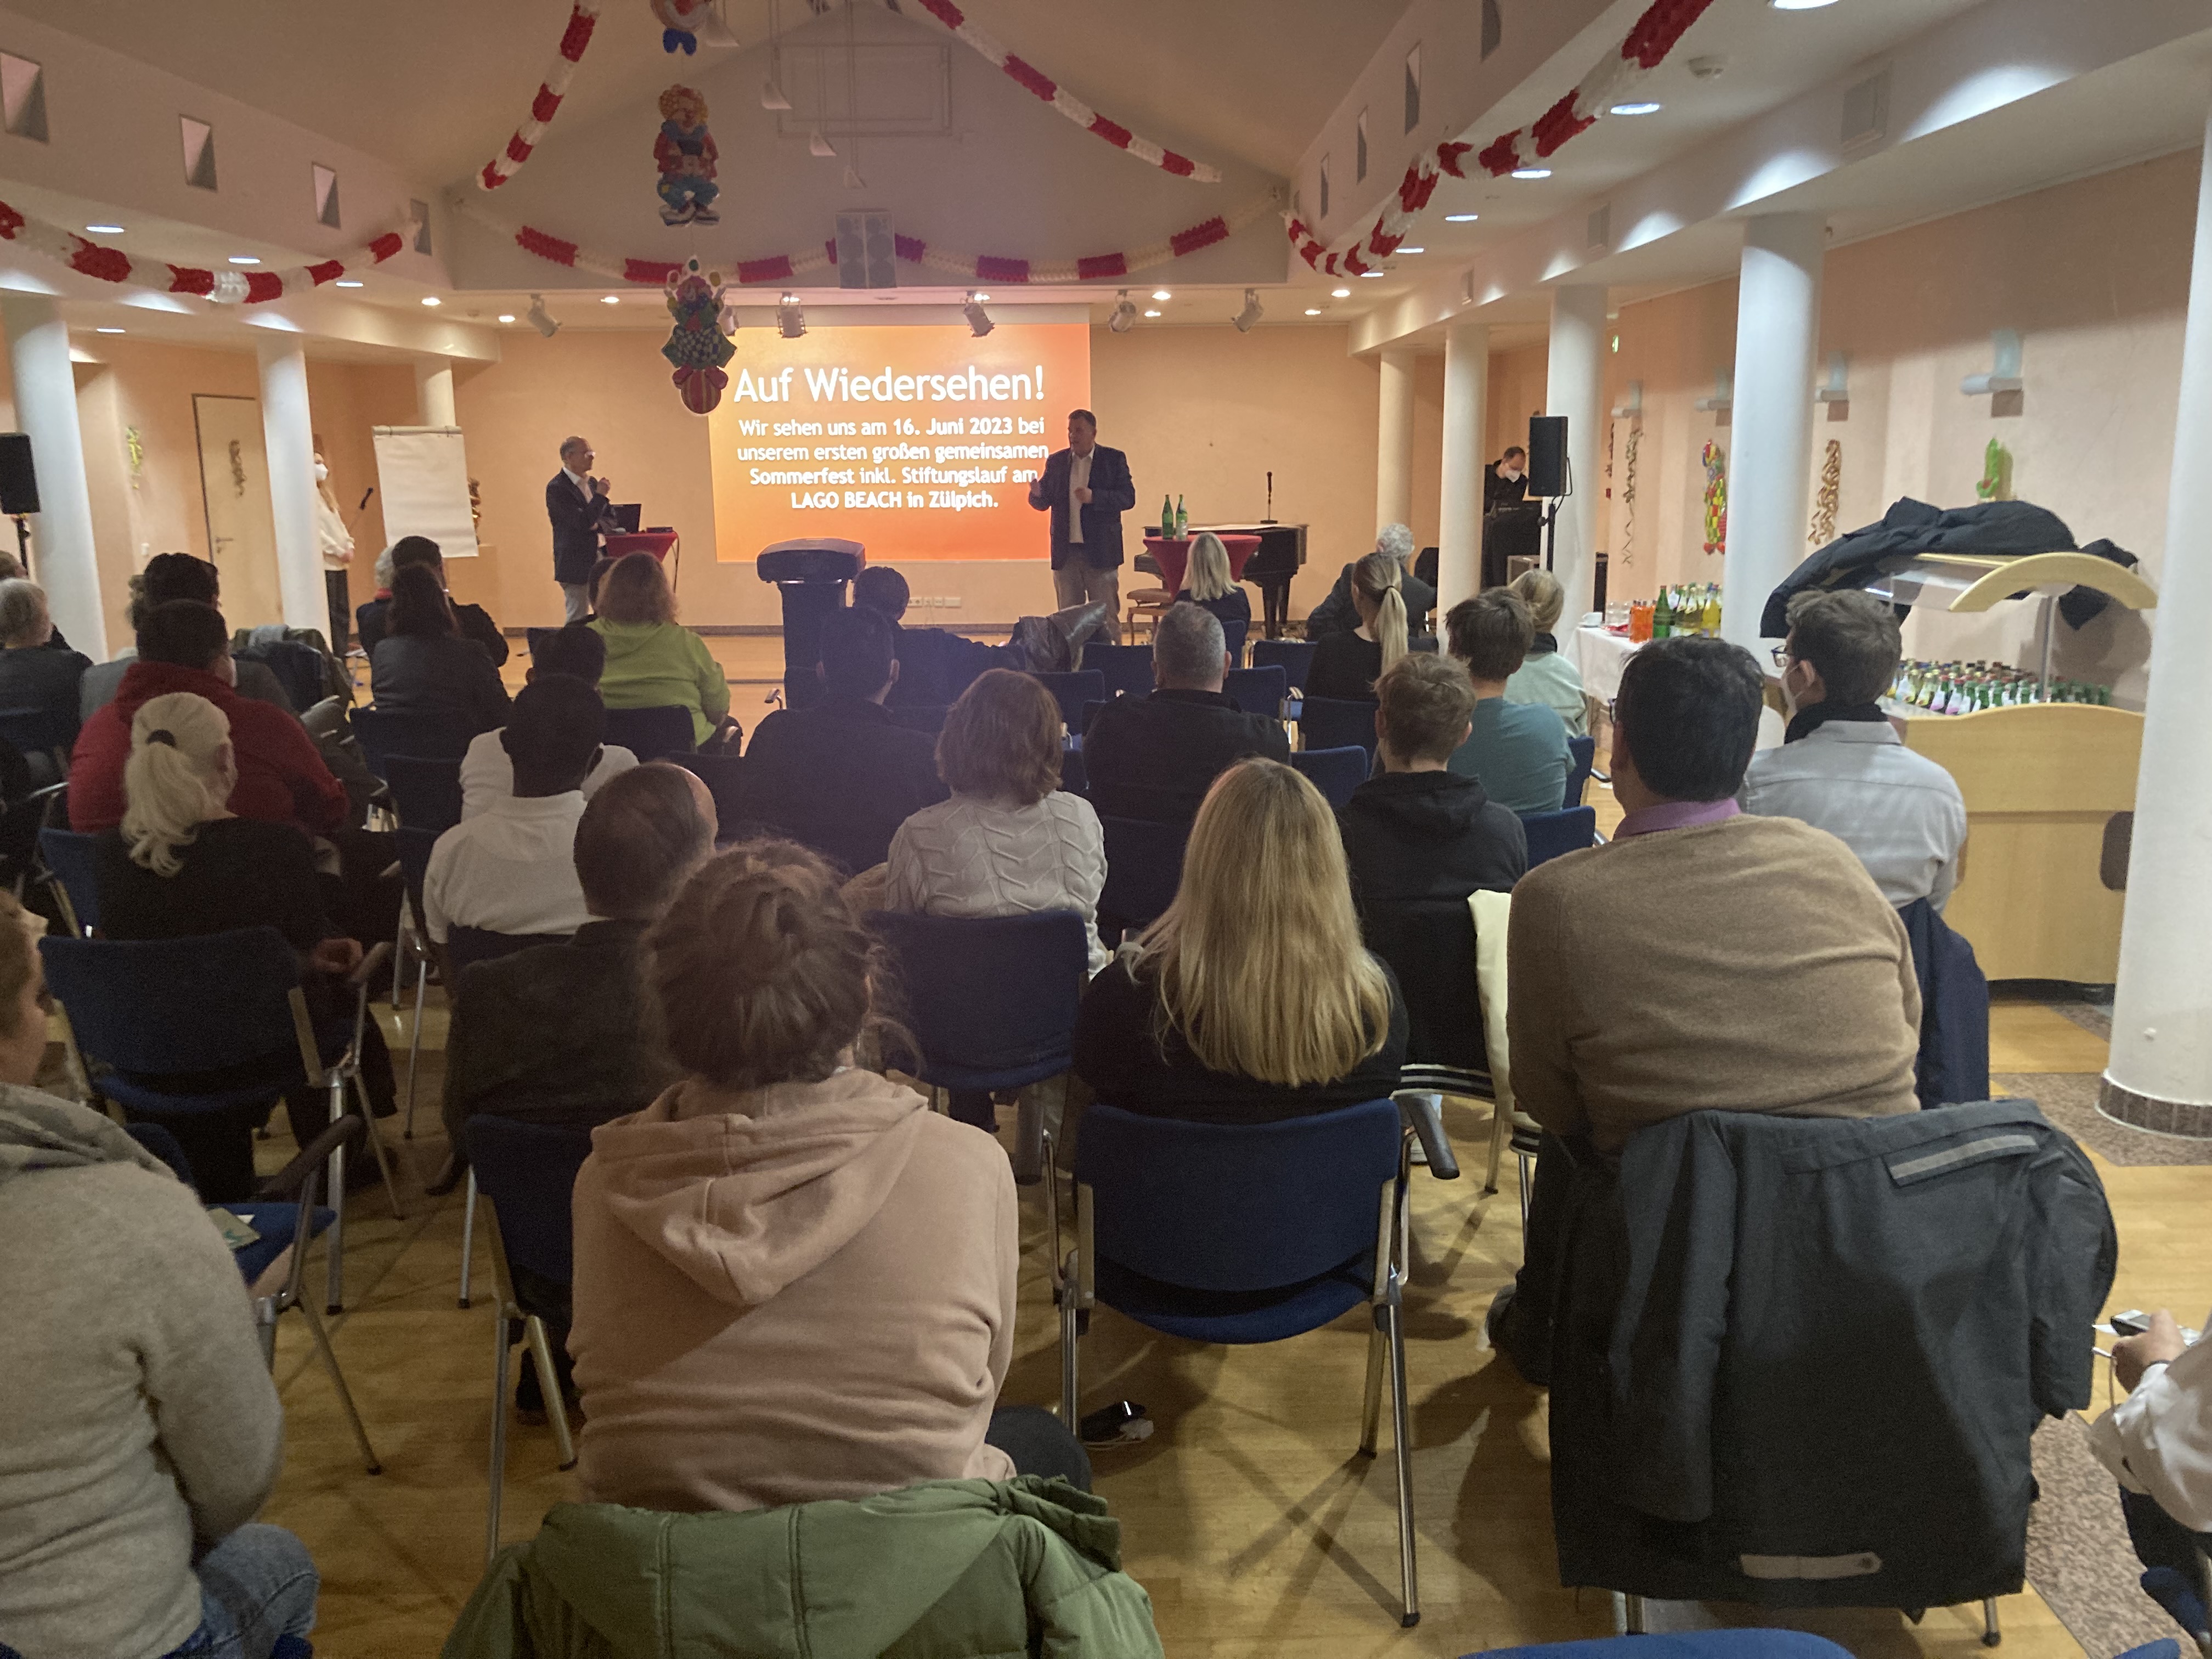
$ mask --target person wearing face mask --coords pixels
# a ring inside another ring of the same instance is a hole
[[[1758,755],[1748,769],[1741,793],[1742,808],[1753,815],[1791,817],[1833,834],[1857,856],[1889,902],[1900,908],[1923,898],[1940,913],[1957,879],[1968,824],[1960,789],[1943,766],[1908,749],[1878,704],[1894,680],[1902,651],[1893,607],[1862,591],[1800,594],[1790,607],[1790,636],[1773,653],[1792,715],[1783,747]]]
[[[314,503],[315,532],[325,574],[332,651],[343,659],[349,647],[349,623],[350,608],[347,572],[354,553],[354,541],[343,521],[329,481],[330,471],[319,447],[313,463],[317,488]]]
[[[1526,450],[1517,446],[1506,448],[1499,460],[1486,467],[1485,490],[1485,511],[1486,514],[1522,502],[1528,495],[1528,483],[1526,474]]]

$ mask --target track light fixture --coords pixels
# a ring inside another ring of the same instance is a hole
[[[1118,291],[1116,304],[1109,318],[1108,325],[1109,331],[1118,334],[1127,332],[1133,328],[1137,319],[1137,308],[1130,297],[1128,290],[1125,289]]]
[[[777,316],[780,334],[786,339],[796,339],[805,336],[806,327],[802,304],[795,294],[785,291],[779,299]]]
[[[550,317],[541,294],[532,294],[531,305],[526,318],[542,337],[550,338],[558,331],[562,324]]]
[[[1239,332],[1247,332],[1264,317],[1264,312],[1255,289],[1246,289],[1243,309],[1231,319]]]
[[[966,297],[962,309],[974,337],[979,338],[987,336],[993,331],[994,325],[976,293],[970,291]]]

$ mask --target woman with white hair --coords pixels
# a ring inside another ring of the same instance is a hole
[[[1535,631],[1532,646],[1522,665],[1506,682],[1505,696],[1507,702],[1548,706],[1559,714],[1571,737],[1588,734],[1588,704],[1578,670],[1559,653],[1556,631],[1565,606],[1563,586],[1549,571],[1534,568],[1524,572],[1508,586],[1528,607]]]
[[[1392,523],[1378,532],[1375,552],[1396,561],[1403,573],[1399,586],[1410,626],[1417,634],[1425,630],[1425,620],[1435,606],[1437,596],[1434,587],[1414,574],[1411,567],[1416,540],[1411,529],[1404,524]],[[1331,634],[1355,632],[1362,620],[1353,597],[1353,573],[1358,562],[1346,563],[1328,598],[1306,619],[1305,638],[1316,641]]]
[[[1214,615],[1222,623],[1226,650],[1234,661],[1243,661],[1243,646],[1250,623],[1250,598],[1232,575],[1232,568],[1224,543],[1212,532],[1200,532],[1192,540],[1184,580],[1176,599],[1194,603]]]

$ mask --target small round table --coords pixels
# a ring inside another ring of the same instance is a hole
[[[1156,562],[1163,580],[1162,583],[1170,599],[1182,590],[1193,538],[1164,538],[1153,533],[1145,536],[1145,548]],[[1257,535],[1219,535],[1230,560],[1231,580],[1240,582],[1246,562],[1258,550],[1261,539]]]

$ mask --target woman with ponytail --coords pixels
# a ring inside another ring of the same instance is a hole
[[[599,1126],[574,1188],[574,1319],[568,1344],[585,1417],[579,1473],[586,1501],[678,1511],[733,1510],[873,1496],[921,1481],[1036,1473],[1088,1478],[1079,1444],[1036,1407],[994,1412],[1012,1351],[1018,1266],[1018,1201],[1006,1158],[991,1136],[931,1111],[922,1097],[870,1068],[888,968],[878,945],[840,896],[838,876],[821,857],[789,842],[762,841],[731,848],[691,876],[645,939],[646,1006],[682,1079],[644,1111]]]
[[[1306,695],[1326,699],[1372,699],[1376,680],[1409,649],[1407,614],[1403,594],[1403,565],[1385,552],[1369,554],[1352,567],[1352,597],[1360,621],[1355,632],[1327,635],[1316,646],[1304,687]]]

